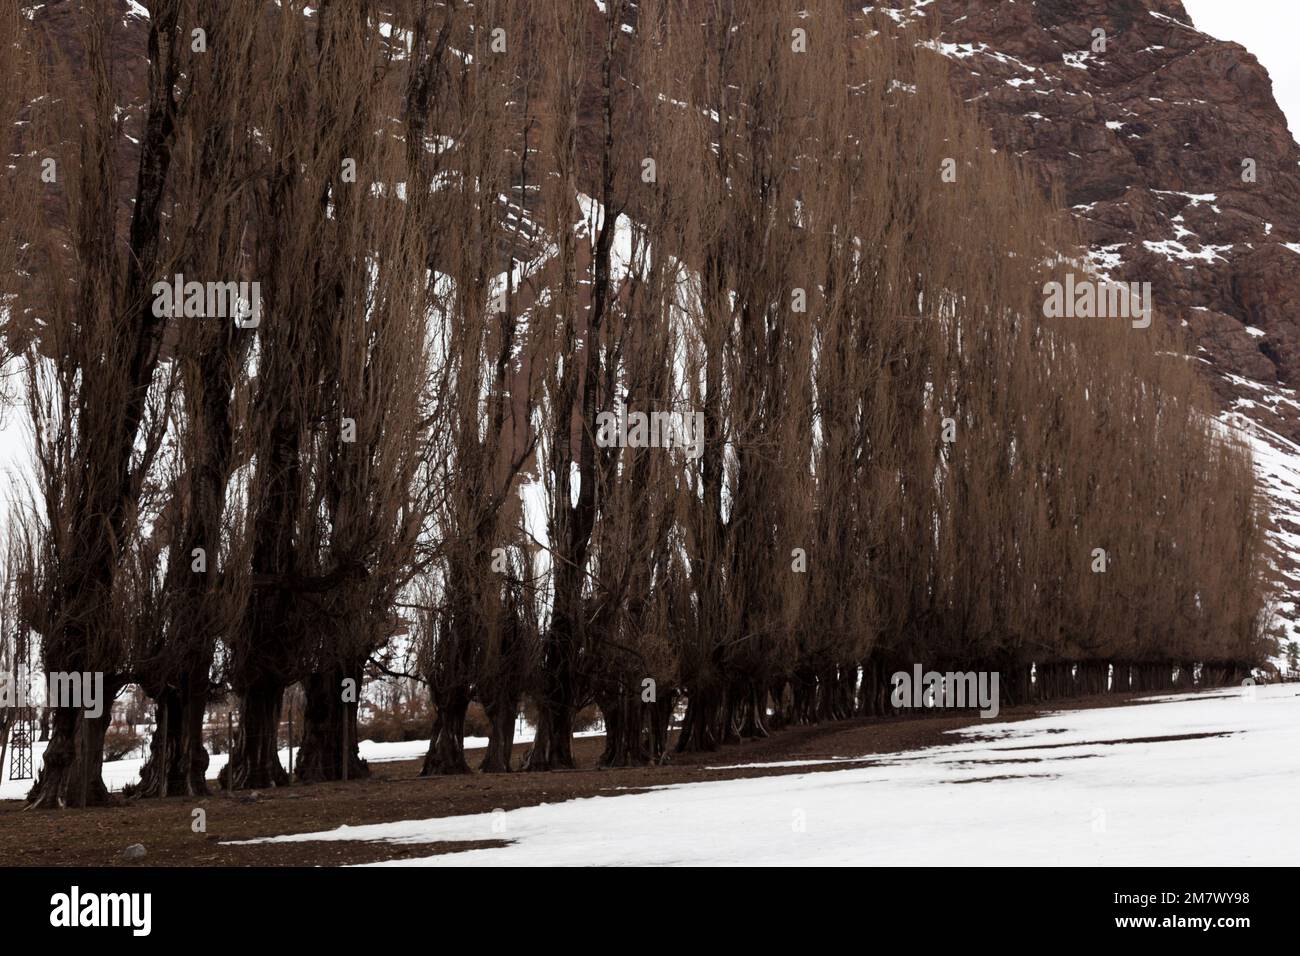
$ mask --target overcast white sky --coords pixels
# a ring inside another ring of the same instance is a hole
[[[1300,136],[1300,54],[1297,49],[1300,38],[1300,0],[1182,0],[1197,30],[1221,39],[1235,41],[1246,47],[1267,69],[1273,81],[1275,98],[1286,115],[1293,136]]]

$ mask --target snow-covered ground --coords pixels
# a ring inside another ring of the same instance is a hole
[[[1286,684],[1161,697],[1128,706],[1052,713],[1029,721],[974,725],[954,735],[954,743],[915,752],[864,757],[834,771],[667,786],[646,793],[589,798],[493,813],[342,828],[254,842],[335,840],[413,842],[502,839],[509,845],[406,861],[394,865],[725,865],[932,865],[1179,865],[1294,864],[1300,857],[1300,685]]]

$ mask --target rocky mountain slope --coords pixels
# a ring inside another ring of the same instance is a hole
[[[1300,586],[1300,365],[1300,151],[1274,98],[1269,74],[1246,48],[1200,33],[1179,0],[899,0],[883,7],[899,23],[925,19],[936,36],[931,46],[950,61],[953,84],[979,109],[998,144],[1030,163],[1073,211],[1096,271],[1122,281],[1151,282],[1156,314],[1185,328],[1224,407],[1224,420],[1245,433],[1254,445],[1262,483],[1271,500],[1283,588],[1279,612],[1294,639]]]
[[[1275,101],[1267,72],[1246,49],[1197,32],[1179,0],[939,0],[934,11],[942,25],[935,48],[952,61],[952,78],[968,100],[979,106],[998,142],[1038,168],[1061,192],[1080,224],[1097,268],[1117,279],[1152,282],[1157,309],[1170,319],[1186,322],[1204,358],[1220,374],[1224,399],[1257,398],[1241,380],[1295,388],[1300,376],[1300,152]],[[1276,432],[1300,440],[1298,409],[1278,395],[1276,414],[1258,413]],[[1105,52],[1094,52],[1096,29],[1105,31]]]

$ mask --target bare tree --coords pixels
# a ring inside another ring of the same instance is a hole
[[[446,390],[438,427],[443,444],[429,446],[430,453],[441,455],[446,485],[435,510],[436,556],[423,589],[422,665],[436,712],[424,774],[468,772],[463,750],[465,715],[481,675],[485,678],[484,699],[495,737],[486,767],[508,770],[509,748],[501,738],[512,737],[519,690],[518,660],[522,580],[508,552],[521,515],[517,481],[535,446],[532,415],[540,387],[541,351],[547,343],[525,283],[535,254],[527,226],[532,184],[529,148],[535,80],[530,74],[523,20],[510,4],[477,4],[453,24],[444,25],[417,74],[439,79],[443,102],[435,139],[422,142],[417,179],[437,184],[437,202],[423,202],[423,227],[434,237],[433,290],[436,349]],[[407,107],[409,136],[428,135],[431,78],[411,88]],[[504,51],[492,51],[494,33],[508,38]]]
[[[176,452],[168,487],[173,492],[157,530],[167,538],[163,624],[139,656],[134,676],[157,703],[156,728],[136,796],[205,795],[208,760],[202,737],[218,640],[236,626],[247,597],[248,574],[239,543],[227,530],[238,525],[227,497],[237,464],[236,433],[247,404],[247,360],[254,334],[231,321],[209,318],[179,324],[169,344],[169,358],[180,376],[180,395],[175,412]],[[173,264],[176,272],[203,281],[249,281],[245,237],[251,224],[246,185],[254,178],[257,152],[253,130],[248,123],[257,77],[252,56],[260,5],[247,2],[206,6],[201,13],[212,49],[194,63],[190,98],[192,122],[182,138],[174,173],[179,199],[171,228],[184,236],[185,257]]]
[[[369,354],[350,352],[373,304],[386,317],[393,301],[410,294],[397,263],[376,264],[377,293],[367,275],[377,251],[404,247],[388,231],[404,234],[401,219],[383,215],[367,200],[389,169],[373,139],[391,118],[377,28],[367,22],[367,7],[322,6],[314,18],[305,18],[302,3],[287,3],[261,20],[256,39],[260,89],[250,116],[260,135],[262,173],[253,185],[251,271],[261,283],[264,313],[257,329],[256,374],[249,416],[247,481],[251,591],[244,620],[230,641],[229,680],[240,697],[240,732],[222,781],[231,788],[283,785],[288,777],[277,756],[278,724],[284,688],[311,673],[311,643],[323,625],[335,626],[325,596],[368,579],[367,550],[373,543],[362,526],[359,547],[335,548],[322,535],[320,515],[342,505],[336,485],[354,478],[340,473],[338,442],[355,443],[363,450],[347,467],[362,469],[377,437],[361,430],[382,419],[382,411],[340,407],[339,387],[365,390]]]
[[[149,31],[149,99],[138,138],[138,173],[129,225],[119,230],[117,140],[125,134],[113,115],[118,96],[104,56],[114,14],[106,3],[92,3],[84,15],[87,97],[70,96],[58,104],[49,151],[61,173],[59,196],[66,225],[41,235],[35,295],[43,296],[40,340],[27,351],[29,404],[36,440],[37,491],[50,544],[44,550],[50,602],[40,610],[45,665],[48,671],[102,673],[109,695],[125,684],[123,640],[107,625],[118,563],[133,534],[137,497],[165,430],[166,398],[155,382],[166,319],[154,313],[151,286],[167,253],[162,226],[176,133],[183,107],[184,47],[176,28],[181,3],[161,0],[153,5]],[[99,774],[108,715],[92,719],[79,710],[61,706],[53,711],[53,731],[40,775],[28,798],[33,807],[100,804],[108,797]],[[46,55],[59,62],[61,55],[51,48]]]

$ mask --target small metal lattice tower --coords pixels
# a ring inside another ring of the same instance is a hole
[[[14,683],[20,685],[20,706],[17,710],[10,731],[9,743],[10,757],[10,768],[9,781],[33,779],[33,744],[35,736],[35,708],[27,703],[31,670],[31,649],[30,636],[19,632],[15,656]],[[21,667],[17,664],[19,659],[25,662]],[[0,765],[0,775],[4,771]]]
[[[10,780],[24,780],[33,778],[33,745],[34,729],[33,708],[25,707],[18,712],[10,737]]]

